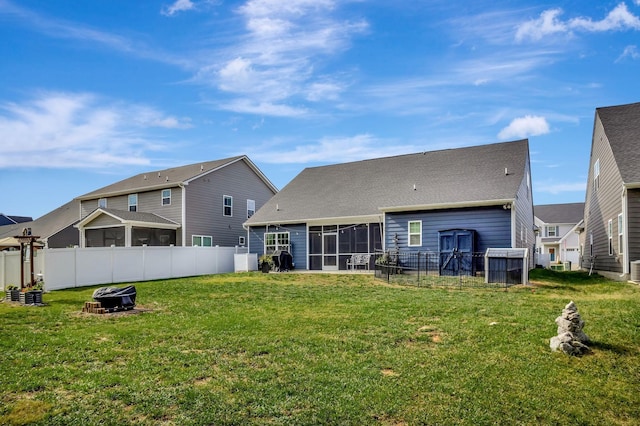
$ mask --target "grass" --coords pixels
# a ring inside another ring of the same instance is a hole
[[[575,273],[532,271],[533,285],[500,290],[476,289],[429,289],[388,285],[365,275],[268,274],[248,273],[137,283],[138,304],[149,311],[134,315],[100,316],[79,313],[95,288],[59,291],[45,294],[46,307],[34,308],[0,302],[0,424],[142,424],[190,425],[285,424],[372,424],[389,425],[432,424],[474,425],[481,424],[640,424],[640,287]],[[556,334],[555,319],[570,300],[576,302],[592,341],[592,354],[579,358],[549,351],[549,339]]]

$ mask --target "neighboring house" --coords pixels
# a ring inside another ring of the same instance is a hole
[[[571,269],[580,269],[580,240],[578,232],[583,224],[584,208],[584,203],[567,203],[562,204],[538,205],[534,206],[535,224],[538,230],[536,237],[536,264],[545,267],[549,267],[551,263],[571,262]]]
[[[0,226],[11,225],[26,222],[32,221],[33,219],[31,217],[7,215],[0,213]]]
[[[452,248],[464,243],[466,251],[483,252],[489,247],[533,249],[535,241],[528,140],[388,157],[305,169],[244,224],[249,230],[249,249],[251,253],[270,254],[277,250],[286,250],[291,253],[296,269],[319,270],[344,270],[351,255],[396,248],[405,251],[438,252],[443,241],[453,242]]]
[[[73,200],[58,208],[34,220],[17,223],[10,225],[0,226],[0,238],[13,237],[17,235],[22,235],[25,228],[29,229],[31,235],[39,236],[39,241],[43,243],[46,248],[62,248],[77,245],[79,244],[79,235],[77,230],[73,226],[80,218],[80,204],[78,200]]]
[[[217,246],[245,246],[247,233],[242,225],[253,213],[276,193],[277,189],[245,155],[230,158],[194,164],[140,174],[78,197],[81,220],[75,225],[80,232],[80,242],[82,247],[126,246]]]
[[[629,278],[631,262],[640,260],[640,102],[626,105],[596,108],[584,215],[584,232],[580,235],[583,246],[583,267],[591,269],[609,277],[623,280]]]

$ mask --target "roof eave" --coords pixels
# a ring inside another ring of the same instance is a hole
[[[246,222],[242,225],[245,227],[272,226],[273,225],[303,223],[309,225],[345,224],[360,223],[371,223],[380,221],[381,217],[378,213],[371,215],[346,216],[324,217],[275,220],[252,222],[250,223]]]
[[[442,203],[434,204],[416,205],[400,206],[380,207],[379,210],[383,212],[398,212],[411,211],[432,210],[451,209],[455,208],[476,207],[506,205],[510,208],[515,203],[515,199],[496,199],[494,200],[486,200],[470,201],[450,203]]]
[[[186,185],[186,182],[164,182],[161,184],[141,187],[109,192],[96,193],[88,194],[74,198],[77,200],[82,201],[91,200],[99,198],[104,198],[137,193],[169,188],[178,187],[182,184]]]

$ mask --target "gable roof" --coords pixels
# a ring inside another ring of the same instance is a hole
[[[180,224],[153,213],[143,212],[133,212],[129,211],[105,208],[98,208],[74,225],[78,228],[82,228],[103,214],[110,216],[122,223],[127,223],[145,226],[148,227],[157,227],[175,229],[179,228]]]
[[[0,213],[0,225],[5,225],[14,224],[32,221],[32,217],[22,216],[7,215]]]
[[[549,224],[577,224],[583,219],[585,202],[579,203],[552,204],[544,205],[538,205],[534,206],[534,215],[543,222]]]
[[[429,209],[478,205],[492,205],[513,201],[523,179],[529,156],[527,139],[519,141],[427,152],[309,168],[304,170],[251,217],[246,221],[246,225],[305,222],[320,219],[372,216],[379,216],[381,211]]]
[[[68,227],[76,222],[80,219],[80,203],[76,200],[72,200],[33,221],[19,223],[0,227],[0,238],[3,237],[13,236],[21,234],[24,228],[31,228],[32,234],[39,236],[44,240]]]
[[[605,132],[624,183],[627,184],[640,183],[640,150],[640,103],[629,104],[616,106],[597,108],[596,113],[602,123]]]
[[[156,171],[144,172],[80,196],[76,198],[79,200],[86,200],[147,191],[175,187],[181,184],[186,185],[193,180],[239,161],[243,161],[276,193],[277,189],[255,165],[246,155],[217,160],[198,163]]]

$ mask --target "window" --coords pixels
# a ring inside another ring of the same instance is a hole
[[[612,220],[609,220],[608,223],[608,241],[609,251],[609,255],[613,255],[613,244],[612,240],[613,234],[613,227]]]
[[[135,212],[137,211],[138,199],[138,195],[136,194],[130,194],[128,197],[128,210],[131,212]]]
[[[589,238],[589,253],[590,257],[593,257],[593,235],[594,234],[590,233]]]
[[[98,207],[101,208],[107,208],[107,199],[105,198],[100,198],[98,201]]]
[[[618,251],[620,254],[624,253],[624,232],[623,215],[619,213],[618,218]]]
[[[255,213],[255,200],[252,200],[248,199],[247,202],[247,218],[251,218]]]
[[[558,227],[556,226],[546,226],[546,236],[549,237],[557,237],[558,235]]]
[[[415,246],[422,246],[422,221],[409,221],[408,226],[408,246],[412,247]]]
[[[600,167],[599,159],[597,159],[593,167],[593,189],[595,190],[599,187],[599,183]]]
[[[227,216],[231,217],[232,215],[233,199],[231,196],[225,195],[223,197],[223,216]]]
[[[207,236],[193,235],[192,238],[192,246],[212,247],[212,238],[211,236]]]
[[[264,253],[271,254],[277,250],[281,250],[290,251],[290,237],[289,232],[285,232],[279,233],[276,232],[272,233],[264,233],[265,249]]]
[[[244,236],[239,236],[238,241],[238,245],[241,246],[245,246],[246,242],[246,241]]]
[[[170,205],[171,203],[171,189],[165,189],[163,190],[162,191],[161,199],[161,203],[164,207],[164,205]]]

